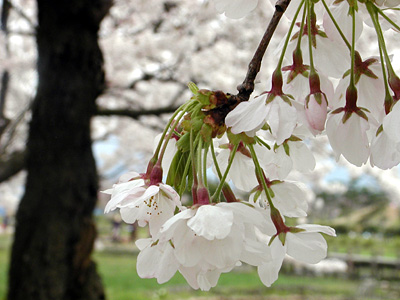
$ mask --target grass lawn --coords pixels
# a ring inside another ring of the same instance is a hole
[[[152,300],[163,299],[167,300],[178,299],[189,299],[224,300],[228,299],[239,300],[259,300],[263,299],[274,300],[394,300],[400,299],[400,277],[398,282],[377,282],[368,286],[365,281],[357,281],[340,278],[330,278],[299,276],[281,274],[277,282],[270,288],[263,286],[254,268],[245,268],[238,271],[222,274],[217,287],[208,292],[195,291],[190,288],[180,274],[176,274],[169,282],[159,285],[155,279],[140,279],[136,272],[136,258],[134,254],[121,253],[117,254],[108,252],[96,252],[94,256],[106,290],[107,299],[114,300]],[[9,253],[11,237],[2,235],[0,239],[0,300],[5,300]]]

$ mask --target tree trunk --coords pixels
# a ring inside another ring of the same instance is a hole
[[[32,118],[29,131],[27,165],[28,174],[25,194],[20,204],[16,218],[16,231],[12,251],[9,275],[8,300],[78,300],[105,299],[104,291],[94,263],[90,257],[93,248],[96,232],[92,216],[97,196],[97,174],[91,146],[90,120],[95,110],[95,100],[102,91],[104,86],[103,59],[98,45],[97,34],[100,22],[107,12],[111,4],[111,0],[38,0],[38,16],[39,24],[37,34],[39,84],[32,111]]]

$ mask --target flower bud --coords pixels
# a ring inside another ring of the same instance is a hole
[[[305,112],[308,123],[311,128],[319,132],[323,131],[325,127],[325,123],[327,116],[327,101],[324,93],[315,93],[307,96],[305,103]]]

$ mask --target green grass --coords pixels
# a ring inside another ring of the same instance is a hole
[[[361,282],[339,278],[327,278],[287,275],[281,273],[277,282],[270,288],[263,286],[254,268],[247,268],[241,271],[222,274],[217,287],[208,292],[195,291],[190,288],[182,276],[178,273],[167,283],[160,285],[153,279],[140,279],[136,272],[136,255],[124,253],[117,254],[108,252],[97,252],[94,256],[106,290],[107,299],[114,300],[144,300],[163,299],[167,300],[178,299],[246,299],[253,300],[266,299],[293,300],[298,299],[317,300],[339,300],[400,299],[399,282],[378,283],[369,294],[371,298],[358,295]],[[5,300],[9,253],[11,237],[2,235],[0,239],[0,300]],[[331,242],[344,249],[348,242],[341,238]],[[390,241],[384,245],[394,254],[397,241]],[[359,239],[359,243],[364,242]],[[381,245],[379,241],[375,243]]]
[[[285,275],[281,274],[277,282],[270,288],[265,287],[259,279],[255,269],[248,269],[244,272],[231,272],[226,274],[222,274],[217,287],[208,292],[195,291],[191,290],[181,275],[177,274],[168,282],[161,285],[157,284],[156,279],[140,279],[136,273],[135,266],[135,255],[115,255],[104,253],[97,253],[95,257],[106,288],[108,299],[115,300],[136,299],[134,300],[155,299],[187,299],[195,297],[218,299],[231,299],[233,296],[247,299],[251,296],[264,298],[268,296],[279,297],[275,299],[290,299],[295,296],[304,297],[300,299],[318,299],[322,300],[333,299],[357,299],[368,300],[365,296],[357,298],[356,294],[359,288],[359,282],[340,278],[326,278]],[[374,293],[377,295],[381,295],[385,292],[378,287]],[[370,298],[373,299],[398,299],[399,295],[392,298]]]

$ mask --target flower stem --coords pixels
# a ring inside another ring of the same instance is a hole
[[[192,166],[193,182],[192,191],[193,205],[197,204],[198,202],[197,195],[198,181],[196,169],[195,155],[193,139],[193,129],[191,129],[190,132],[190,154]]]
[[[215,168],[217,172],[218,176],[221,181],[222,178],[222,174],[219,167],[218,162],[216,157],[213,143],[211,142],[210,144],[211,148],[211,152]]]
[[[307,1],[307,22],[308,42],[309,51],[310,69],[310,75],[316,73],[313,60],[312,40],[311,35],[312,37],[311,26],[312,26],[311,19],[314,12],[313,8],[314,6],[313,2],[309,1]]]
[[[400,31],[400,26],[393,22],[382,10],[375,6],[375,10],[388,22],[396,29],[399,31]]]
[[[189,109],[193,101],[189,101],[181,106],[177,109],[169,120],[169,121],[163,132],[153,156],[153,158],[158,158],[159,153],[165,137],[169,129],[170,129],[169,137],[171,137],[174,130],[173,128],[170,128],[173,122],[178,123],[180,119],[184,116],[185,112]],[[161,156],[161,160],[166,147],[167,142],[168,144],[168,138],[165,142]],[[177,120],[175,120],[176,117],[180,112],[181,114]]]
[[[367,2],[366,5],[372,21],[374,25],[375,30],[377,34],[379,46],[383,50],[384,60],[386,64],[388,71],[390,77],[390,74],[395,74],[395,72],[391,63],[390,58],[388,54],[386,46],[385,41],[379,21],[377,17],[377,11],[379,12],[376,7],[376,6],[369,2]]]
[[[203,161],[203,180],[205,187],[208,187],[207,174],[207,157],[209,149],[209,144],[207,144],[204,146]]]
[[[290,41],[292,32],[298,16],[304,3],[304,0],[303,0],[297,9],[297,10],[294,16],[291,24],[289,28],[281,54],[280,58],[277,65],[276,70],[281,70],[283,62],[288,45]]]
[[[295,51],[300,51],[301,53],[301,42],[304,31],[304,26],[307,10],[306,5],[304,5],[303,13],[302,18],[302,20],[300,25],[300,29],[298,39]],[[301,5],[304,4],[304,1],[303,1]]]
[[[350,80],[349,87],[353,88],[351,89],[356,89],[355,84],[355,34],[355,25],[356,27],[355,20],[355,11],[354,7],[350,7],[349,11],[351,15],[352,19],[352,34],[351,53],[351,63]]]
[[[325,9],[333,23],[334,23],[334,25],[341,37],[350,51],[351,51],[351,46],[347,39],[343,33],[340,27],[337,23],[325,1],[326,0],[321,0],[323,5],[324,5]]]
[[[263,171],[260,165],[255,151],[253,145],[249,144],[248,146],[254,163],[258,177],[261,179],[262,186],[264,191],[269,205],[270,205],[271,211],[274,210],[276,210],[275,206],[274,206],[270,195],[269,195],[267,183],[266,183]]]
[[[223,175],[215,192],[213,196],[212,195],[213,202],[218,202],[222,188],[223,188],[225,181],[231,167],[238,148],[239,147],[239,143],[238,143],[236,144],[235,144],[230,154],[228,165]]]

